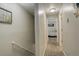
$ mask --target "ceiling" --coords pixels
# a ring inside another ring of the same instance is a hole
[[[61,10],[62,4],[63,3],[39,3],[39,7],[40,11],[43,10],[45,11],[46,15],[58,15],[60,10]],[[54,12],[50,12],[50,10],[51,10],[54,9]]]
[[[30,14],[34,15],[34,10],[35,4],[33,3],[20,3],[21,6],[27,10]]]
[[[62,3],[41,3],[42,7],[45,8],[46,13],[47,15],[58,14],[61,7]],[[30,14],[34,15],[34,11],[35,5],[34,3],[20,3],[21,6],[27,10]],[[56,10],[56,12],[52,13],[48,12],[50,11],[48,10],[52,8],[55,8]]]
[[[48,15],[52,15],[59,14],[60,8],[61,10],[62,3],[47,3],[49,4],[45,4],[46,8],[46,10],[45,10],[47,14]],[[51,9],[54,8],[56,9],[56,11],[52,13],[53,12],[48,11]]]

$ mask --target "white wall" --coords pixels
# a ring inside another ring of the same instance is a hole
[[[47,24],[46,15],[44,9],[44,5],[42,4],[37,4],[36,7],[35,20],[35,39],[36,47],[35,45],[36,49],[36,55],[43,56],[44,56],[45,51],[47,46],[48,35],[47,30],[48,32],[47,28]]]
[[[79,17],[77,18],[75,17],[74,12],[73,4],[63,4],[63,14],[62,19],[63,33],[63,38],[64,50],[67,56],[68,55],[79,55],[79,45],[78,47],[79,43]],[[69,22],[67,22],[67,19],[69,19]]]
[[[12,12],[12,24],[4,24],[0,23],[0,55],[23,55],[21,53],[17,53],[17,52],[18,51],[14,52],[12,46],[12,42],[14,42],[19,45],[26,49],[27,50],[28,50],[34,53],[33,44],[34,46],[34,22],[33,24],[34,21],[33,16],[32,16],[25,10],[20,6],[17,4],[11,4],[13,3],[10,4],[6,3],[8,4],[0,4],[0,7],[2,7]]]
[[[59,33],[58,37],[59,41],[59,46],[63,46],[63,41],[62,36],[63,38],[62,34],[63,36],[62,27],[63,29],[62,23],[64,23],[60,21],[64,20],[61,18],[63,18],[62,14],[63,16],[63,9],[62,5],[59,12],[59,16],[58,19],[59,17],[58,22],[58,35]]]
[[[39,18],[38,13],[38,4],[35,4],[35,12],[34,10],[35,14],[35,55],[39,55],[39,23],[38,16]]]

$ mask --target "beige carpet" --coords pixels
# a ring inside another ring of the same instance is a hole
[[[57,41],[56,43],[56,38],[52,39],[49,39],[46,51],[45,52],[45,56],[64,56],[64,53],[62,52],[63,50],[62,51],[63,48],[58,46]]]

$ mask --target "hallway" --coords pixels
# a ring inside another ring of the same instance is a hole
[[[56,38],[52,38],[51,40],[50,37],[48,43],[47,48],[45,54],[45,56],[64,56],[64,54],[62,50],[63,48],[58,46],[56,40],[55,42]]]
[[[32,3],[26,4],[28,3],[10,3],[12,4],[7,3],[3,3],[1,4],[0,2],[0,8],[1,6],[0,11],[0,56],[70,56],[75,55],[75,56],[79,55],[79,46],[78,48],[79,42],[79,5],[78,3],[72,4],[74,3],[54,3],[56,4],[52,3],[37,3],[39,4]]]

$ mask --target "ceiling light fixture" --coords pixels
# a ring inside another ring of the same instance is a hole
[[[57,10],[54,8],[49,9],[50,12],[55,12]]]

